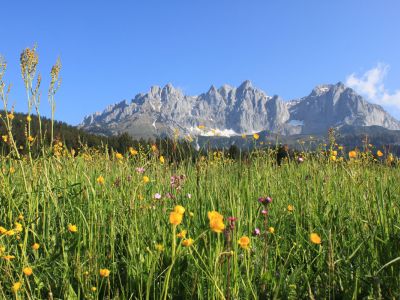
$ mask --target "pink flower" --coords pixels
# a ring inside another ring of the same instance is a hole
[[[261,232],[259,228],[255,228],[255,230],[253,232],[253,236],[259,236]]]
[[[264,215],[267,215],[268,214],[268,210],[264,209],[260,212]]]
[[[303,162],[305,160],[301,157],[299,157],[298,160],[299,163]]]
[[[154,198],[158,200],[161,199],[162,195],[161,197],[161,194],[157,193],[154,195]]]
[[[145,169],[142,167],[138,167],[135,169],[137,173],[141,174],[145,172]]]

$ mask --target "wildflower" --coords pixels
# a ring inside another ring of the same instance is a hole
[[[2,135],[2,138],[4,142],[7,142],[8,140],[8,135]]]
[[[182,241],[182,245],[185,247],[189,247],[193,245],[194,241],[193,239],[189,238],[190,239],[186,239]]]
[[[40,244],[36,243],[35,242],[32,246],[33,251],[34,250],[38,250],[40,248]]]
[[[7,116],[7,117],[9,120],[13,120],[14,118],[14,114],[13,113],[9,113]]]
[[[26,118],[27,123],[28,122],[31,122],[32,119],[31,116],[28,115]]]
[[[377,154],[378,157],[382,157],[383,155],[383,153],[379,150],[378,149]]]
[[[173,211],[170,213],[169,220],[171,224],[177,226],[175,225],[179,225],[182,221],[183,215],[174,211]]]
[[[14,174],[15,172],[15,168],[14,167],[10,167],[9,172],[11,173],[9,174]]]
[[[23,268],[23,273],[27,276],[31,276],[33,272],[32,268],[28,267],[24,267],[26,268]]]
[[[160,156],[159,159],[160,163],[163,164],[164,164],[165,160],[163,156]]]
[[[154,143],[151,147],[151,149],[153,152],[157,151],[157,147]]]
[[[246,249],[248,249],[250,245],[250,239],[246,236],[244,236],[239,239],[238,244],[239,244],[241,248]]]
[[[268,210],[264,209],[261,211],[262,214],[266,216],[267,214],[268,216]]]
[[[211,230],[217,233],[221,233],[225,228],[225,226],[223,220],[223,216],[217,212],[215,211],[210,211],[212,212],[208,212],[209,223]]]
[[[235,217],[228,217],[228,220],[230,224],[230,228],[233,230],[235,227],[235,223],[237,220],[237,218]]]
[[[259,134],[255,133],[254,132],[253,137],[256,141],[257,140],[259,139]]]
[[[269,233],[274,234],[275,230],[274,227],[269,227],[268,230]]]
[[[18,219],[19,220],[24,220],[24,218],[23,214],[19,214]]]
[[[33,138],[30,134],[27,138],[29,142],[33,142],[34,140],[34,136]]]
[[[0,227],[0,234],[5,234],[8,230],[5,228],[1,226]]]
[[[332,156],[337,156],[337,152],[338,151],[334,150],[331,152]]]
[[[4,234],[7,236],[11,236],[15,235],[16,231],[13,229],[9,230],[7,230]]]
[[[68,227],[67,227],[69,232],[74,233],[75,233],[79,230],[78,229],[77,225],[69,224],[68,223]]]
[[[17,222],[15,224],[14,230],[17,232],[22,232],[23,228],[21,224]]]
[[[331,157],[330,155],[330,160],[332,161],[336,161],[336,156],[332,155]]]
[[[177,237],[180,238],[185,238],[187,233],[187,230],[183,230],[177,234]]]
[[[356,158],[357,156],[357,152],[353,150],[354,151],[350,151],[349,153],[349,157],[352,158]]]
[[[189,212],[189,216],[192,217],[194,217],[194,213],[193,212]]]
[[[117,152],[115,155],[116,159],[121,160],[123,159],[123,155],[122,154]]]
[[[13,284],[11,288],[12,292],[16,294],[20,288],[21,288],[22,284],[21,282],[17,282]]]
[[[143,178],[142,179],[145,184],[149,182],[150,180],[148,176],[143,176]]]
[[[4,253],[6,249],[5,246],[1,245],[0,246],[0,254]]]
[[[157,193],[154,195],[154,198],[158,200],[162,198],[161,194]]]
[[[287,209],[290,213],[291,212],[294,210],[294,206],[292,205],[288,205]]]
[[[102,185],[106,182],[105,181],[104,177],[100,175],[96,180],[98,184]]]
[[[10,260],[15,259],[15,256],[13,255],[6,255],[2,257],[4,258],[3,259],[8,261],[12,261]]]
[[[138,174],[141,174],[145,172],[145,169],[142,167],[139,167],[135,168],[135,169]]]
[[[187,193],[187,198],[190,199],[191,199],[192,195],[189,193]]]
[[[316,233],[311,233],[310,236],[310,241],[315,244],[321,244],[321,240],[320,236]]]
[[[93,286],[92,288],[91,286],[91,291],[94,292],[98,289],[97,288]]]
[[[130,154],[133,156],[137,155],[138,153],[138,151],[131,147],[129,149]]]
[[[184,214],[185,210],[186,209],[182,206],[180,205],[178,205],[174,207],[174,212],[178,213],[182,215]]]
[[[157,244],[156,243],[155,248],[158,252],[160,252],[164,251],[164,246],[161,244]]]
[[[108,277],[110,274],[110,270],[106,269],[105,267],[104,269],[100,269],[99,273],[101,277]]]
[[[252,236],[258,236],[262,233],[261,232],[259,228],[255,228],[252,234],[254,235]]]
[[[338,148],[339,150],[343,150],[343,146],[339,146]]]

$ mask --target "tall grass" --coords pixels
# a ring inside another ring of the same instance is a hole
[[[184,160],[178,163],[168,159],[162,160],[163,150],[158,146],[122,154],[87,149],[74,155],[59,141],[44,146],[43,156],[32,160],[29,155],[19,156],[17,151],[0,158],[0,257],[0,299],[189,299],[272,299],[379,298],[398,299],[400,295],[400,207],[400,175],[398,166],[361,158],[334,160],[324,155],[314,156],[304,153],[304,163],[291,162],[276,167],[275,152],[258,150],[247,160],[233,160],[218,153],[195,160]],[[218,234],[212,230],[208,217],[210,210],[223,214],[224,232]],[[169,215],[178,204],[185,208],[182,224],[170,225]],[[238,241],[243,236],[250,237],[250,244],[242,248]],[[273,202],[265,206],[257,200],[268,195]],[[321,237],[321,243],[310,239],[311,232]],[[195,241],[186,248],[181,242],[190,238]],[[183,230],[188,230],[185,238],[176,237]],[[170,176],[181,176],[178,182]],[[261,233],[252,235],[257,227]]]

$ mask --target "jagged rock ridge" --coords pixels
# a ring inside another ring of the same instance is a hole
[[[195,96],[184,95],[182,91],[168,84],[164,87],[153,86],[148,93],[136,95],[131,101],[125,101],[109,106],[101,113],[97,112],[84,118],[79,127],[91,132],[100,133],[108,135],[126,132],[135,137],[149,137],[171,135],[179,131],[180,135],[230,135],[249,134],[265,130],[285,135],[300,134],[316,134],[326,132],[329,127],[340,127],[345,125],[358,126],[379,126],[393,130],[400,130],[400,123],[386,112],[381,106],[367,102],[353,90],[345,86],[340,82],[334,85],[321,85],[314,88],[309,96],[290,101],[285,101],[278,96],[269,96],[261,90],[253,86],[250,81],[245,81],[238,88],[227,85],[217,88],[213,86],[205,93]]]

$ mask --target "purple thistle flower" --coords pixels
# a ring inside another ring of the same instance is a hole
[[[264,209],[260,212],[264,215],[268,215],[268,210]]]
[[[259,228],[255,228],[252,234],[254,235],[252,236],[258,236],[262,233],[261,232]]]

